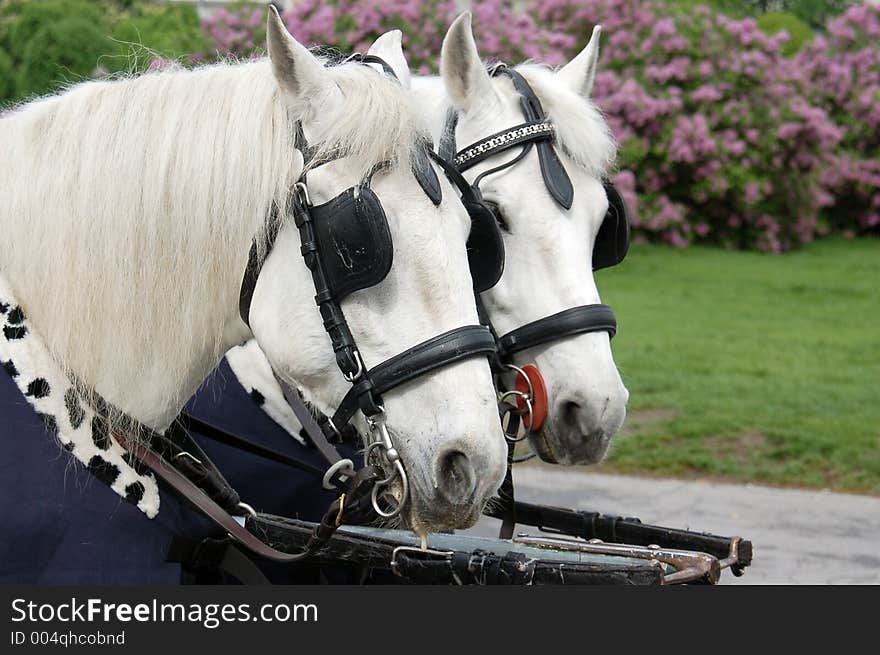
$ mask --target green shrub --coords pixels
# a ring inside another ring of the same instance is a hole
[[[761,15],[757,20],[758,27],[769,36],[784,31],[788,33],[789,39],[782,47],[782,53],[786,56],[790,56],[800,51],[804,44],[812,39],[813,31],[809,26],[793,14],[785,12],[772,12]]]
[[[14,56],[22,57],[25,49],[29,47],[37,34],[44,26],[62,22],[69,19],[76,19],[91,23],[103,33],[108,32],[103,13],[95,3],[81,0],[33,0],[28,2],[11,2],[11,14],[14,19],[9,36],[9,47]]]
[[[0,5],[0,45],[5,52],[12,70],[13,88],[9,88],[9,82],[0,82],[6,91],[1,97],[6,101],[19,99],[52,91],[66,81],[75,81],[90,77],[96,69],[101,54],[108,51],[111,42],[106,38],[107,26],[101,7],[97,3],[80,0],[7,0]]]
[[[100,26],[83,18],[73,17],[43,25],[35,32],[23,50],[17,78],[17,97],[42,94],[55,90],[65,83],[78,81],[92,76],[102,54],[108,51],[110,43]]]
[[[12,61],[4,50],[0,50],[0,106],[1,106],[14,98],[15,90],[15,80]]]
[[[168,59],[182,60],[206,51],[207,45],[196,9],[192,6],[162,5],[141,3],[134,6],[130,15],[126,16],[119,21],[112,31],[112,39],[117,42],[113,56],[101,61],[110,71],[143,71],[156,56]]]

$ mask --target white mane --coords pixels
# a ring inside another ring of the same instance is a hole
[[[615,163],[617,145],[611,130],[598,107],[589,99],[578,93],[557,78],[552,70],[536,64],[525,64],[514,67],[531,85],[541,101],[544,110],[556,128],[556,139],[562,149],[580,165],[597,177],[604,177]]]
[[[89,82],[7,112],[0,120],[0,169],[4,172],[0,202],[0,271],[8,278],[33,325],[38,329],[55,358],[84,384],[113,400],[126,411],[127,389],[145,384],[168,391],[141,419],[149,424],[182,405],[202,380],[188,366],[195,356],[219,361],[223,348],[223,326],[237,310],[237,291],[252,238],[261,233],[272,200],[282,202],[303,166],[292,145],[295,113],[283,104],[268,61],[234,65],[224,64],[189,71],[171,70],[111,82]],[[364,173],[380,160],[402,160],[412,146],[418,122],[398,84],[357,63],[328,69],[346,101],[337,111],[310,111],[317,122],[308,136],[322,150],[351,156],[350,167]]]

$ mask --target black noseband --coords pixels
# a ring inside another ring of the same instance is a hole
[[[499,355],[502,359],[536,346],[560,339],[580,334],[594,332],[608,332],[611,339],[616,334],[617,326],[616,319],[610,307],[603,304],[594,304],[571,308],[524,325],[498,338]]]

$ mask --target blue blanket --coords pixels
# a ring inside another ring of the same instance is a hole
[[[0,372],[0,499],[0,583],[100,584],[179,583],[186,578],[180,564],[166,562],[167,547],[175,535],[196,538],[215,535],[217,530],[160,485],[161,504],[158,516],[151,520],[95,478],[55,441],[9,376]],[[321,489],[320,481],[308,474],[218,443],[197,434],[193,435],[245,501],[259,510],[313,521],[322,515],[335,495]],[[324,463],[315,450],[300,445],[263,413],[240,384],[224,360],[186,407],[193,415],[256,443],[320,465]]]

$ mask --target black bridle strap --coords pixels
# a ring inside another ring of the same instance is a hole
[[[608,332],[612,338],[616,333],[617,323],[614,314],[609,306],[602,304],[593,304],[571,308],[532,322],[501,336],[498,340],[499,356],[503,359],[515,353],[546,343],[567,337],[590,332]]]
[[[457,168],[450,162],[432,150],[428,150],[428,155],[443,171],[448,179],[458,190],[461,195],[462,202],[466,207],[481,201],[482,197],[478,187],[473,186],[468,182]]]
[[[360,397],[371,393],[379,395],[430,372],[471,357],[493,355],[496,351],[495,340],[487,327],[480,325],[471,325],[454,329],[425,341],[391,358],[372,368],[364,375],[363,379],[355,384],[344,397],[332,419],[333,425],[340,426],[346,425],[358,409]]]
[[[386,75],[398,82],[400,81],[397,75],[391,66],[383,59],[375,55],[369,54],[354,53],[343,61],[346,62],[355,61],[364,64],[377,64],[382,67],[383,70]]]
[[[544,181],[548,191],[557,203],[567,210],[571,208],[574,196],[574,190],[570,179],[551,142],[547,140],[538,140],[535,144]],[[521,107],[526,120],[532,122],[545,120],[546,116],[540,101],[529,84],[519,72],[501,63],[493,71],[493,75],[503,74],[510,78],[516,90],[521,96]]]

